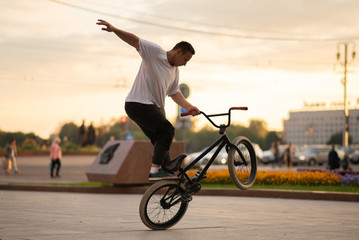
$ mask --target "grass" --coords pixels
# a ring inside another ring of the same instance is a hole
[[[313,186],[291,185],[254,185],[249,189],[278,190],[284,190],[307,191],[314,191],[335,192],[359,193],[359,186]],[[32,185],[53,186],[64,186],[87,187],[111,187],[114,185],[110,183],[92,182],[80,182],[76,183],[20,183],[10,183],[13,185]],[[232,184],[202,184],[202,188],[214,188],[233,189],[237,188]]]

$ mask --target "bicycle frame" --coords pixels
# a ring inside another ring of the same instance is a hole
[[[185,174],[186,179],[188,177],[185,173],[190,169],[197,163],[212,150],[217,147],[216,151],[214,153],[203,169],[198,177],[197,176],[198,181],[203,178],[204,175],[212,164],[219,153],[223,147],[229,144],[230,144],[230,142],[227,136],[228,135],[222,135],[217,141],[210,146],[195,159],[189,164],[181,171],[180,170],[180,175],[183,174]]]
[[[172,189],[168,189],[160,201],[163,208],[170,208],[171,206],[176,205],[179,201],[183,201],[184,197],[178,187],[187,180],[195,188],[190,188],[189,192],[185,193],[190,195],[195,193],[200,190],[200,185],[198,186],[199,182],[204,178],[207,171],[214,161],[223,147],[226,147],[227,153],[229,148],[234,148],[238,153],[241,159],[243,164],[247,165],[246,161],[240,150],[238,149],[236,145],[232,144],[228,137],[225,133],[225,129],[230,125],[230,116],[231,110],[247,110],[247,107],[233,107],[229,109],[228,113],[217,114],[207,115],[201,111],[200,114],[202,114],[209,120],[211,124],[218,128],[221,135],[219,139],[212,144],[195,159],[184,168],[180,168],[178,176],[180,180],[176,189],[174,193],[167,196],[168,192]],[[205,156],[212,150],[217,147],[216,150],[208,162],[200,173],[196,177],[191,179],[187,174],[188,169],[189,170]],[[224,124],[218,126],[209,118],[220,116],[225,116],[228,115],[228,122],[225,126]],[[187,113],[182,113],[181,116],[191,115],[191,111]],[[178,194],[182,195],[180,198]]]
[[[180,169],[179,176],[184,177],[189,181],[193,183],[191,179],[188,176],[186,172],[190,169],[212,150],[217,147],[216,151],[214,153],[208,162],[200,173],[196,178],[195,181],[198,182],[203,179],[207,171],[214,161],[223,147],[226,147],[226,151],[228,152],[228,149],[232,147],[235,148],[239,155],[245,165],[247,165],[246,161],[240,150],[233,144],[231,142],[228,137],[225,133],[225,129],[230,126],[231,118],[231,110],[247,110],[247,107],[233,107],[229,109],[228,113],[217,114],[207,115],[202,112],[199,113],[204,115],[210,122],[215,127],[220,129],[219,132],[222,136],[215,142],[211,145],[195,159],[183,169]],[[228,115],[228,121],[226,125],[222,124],[218,126],[210,118],[212,117],[225,116]],[[181,114],[181,116],[185,116],[191,114],[190,112],[188,113]]]

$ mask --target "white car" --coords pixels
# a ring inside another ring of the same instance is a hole
[[[222,165],[227,163],[227,153],[225,149],[223,148],[215,159],[213,163],[218,165],[220,164]],[[205,148],[198,152],[192,153],[187,156],[185,160],[185,165],[187,165],[200,156],[207,148]],[[217,149],[218,148],[215,148],[212,150],[203,157],[198,163],[199,164],[203,165],[207,163],[211,158]]]
[[[223,147],[215,159],[213,163],[213,164],[218,165],[223,165],[227,164],[228,154],[225,149]],[[201,155],[207,148],[206,148],[201,151],[190,154],[189,154],[185,160],[185,165],[187,165]],[[218,148],[215,148],[212,150],[203,157],[198,163],[199,164],[203,165],[207,163],[211,158],[217,149]],[[263,153],[261,149],[258,144],[254,143],[252,143],[254,149],[256,154],[257,158],[258,159],[262,158],[262,155]]]

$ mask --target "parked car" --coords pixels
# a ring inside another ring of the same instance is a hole
[[[268,150],[262,152],[262,157],[258,159],[260,163],[267,164],[273,163],[275,162],[275,158],[273,154],[273,150],[272,149],[268,149]],[[287,145],[280,145],[279,147],[279,151],[280,155],[279,160],[283,160],[284,151],[287,149]]]
[[[227,164],[228,154],[225,149],[223,147],[215,159],[213,163],[214,164],[219,165],[223,165]],[[203,153],[207,148],[205,148],[198,152],[193,153],[188,155],[186,159],[185,160],[185,164],[187,165]],[[217,148],[215,148],[202,158],[198,163],[199,164],[206,164],[211,158],[215,152]],[[254,149],[256,154],[257,158],[258,159],[262,158],[262,151],[258,144],[254,143],[252,143]]]
[[[292,161],[293,165],[307,165],[311,166],[327,164],[328,162],[328,155],[331,150],[331,146],[310,146],[305,148],[301,151],[295,154],[293,159]],[[344,151],[337,149],[336,150],[341,161],[344,157]]]
[[[355,151],[359,151],[359,146],[357,145],[351,145],[347,147],[345,147],[343,146],[338,148],[338,149],[343,151],[348,154],[351,154],[355,152]]]
[[[349,159],[352,164],[359,164],[359,150],[357,150],[352,153],[348,155]]]
[[[257,161],[261,161],[261,160],[263,157],[263,152],[259,145],[255,143],[252,143],[254,149],[256,154],[257,160]]]
[[[227,160],[227,154],[225,150],[226,149],[222,149],[216,158],[214,162],[214,164],[226,164]],[[192,153],[187,156],[185,160],[185,165],[187,165],[201,155],[207,148],[205,148],[201,150],[202,151]],[[216,148],[215,148],[205,155],[198,163],[199,164],[206,164],[211,158],[215,152],[216,150]],[[226,162],[222,163],[221,159],[225,159],[225,161]]]

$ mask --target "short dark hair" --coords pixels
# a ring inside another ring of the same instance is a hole
[[[177,43],[173,48],[172,50],[176,50],[181,49],[184,54],[186,51],[190,52],[193,56],[195,53],[195,51],[192,45],[189,43],[185,41],[180,41],[182,42]]]

